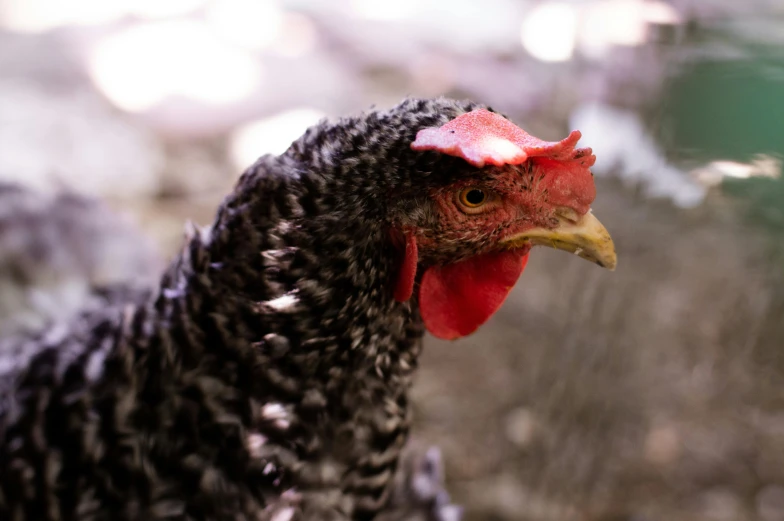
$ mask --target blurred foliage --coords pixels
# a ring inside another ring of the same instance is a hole
[[[740,31],[715,27],[709,30],[696,30],[690,38],[695,48],[709,48],[713,42],[722,42],[735,51],[729,56],[714,56],[687,61],[666,84],[662,99],[662,124],[658,130],[660,139],[666,143],[671,154],[687,162],[726,160],[746,163],[764,155],[776,158],[784,158],[784,48],[743,37]],[[724,178],[721,191],[742,203],[750,223],[771,233],[775,239],[784,237],[784,181],[779,171],[779,177]],[[774,240],[776,251],[784,251],[784,245]]]
[[[663,100],[663,131],[667,134],[664,138],[675,153],[688,159],[709,160],[720,158],[737,161],[748,161],[758,154],[784,155],[784,59],[755,57],[735,60],[706,61],[688,65],[666,85]]]

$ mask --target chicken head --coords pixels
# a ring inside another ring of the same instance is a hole
[[[448,183],[429,187],[426,199],[419,199],[415,210],[401,214],[393,231],[402,253],[394,293],[398,302],[412,298],[418,280],[418,301],[425,326],[435,337],[455,339],[472,333],[500,307],[523,271],[532,245],[542,245],[567,251],[612,271],[616,264],[615,248],[611,236],[590,210],[596,191],[590,168],[596,160],[590,148],[575,148],[581,134],[575,130],[561,142],[547,142],[533,137],[500,115],[483,108],[462,114],[442,126],[420,130],[410,147],[414,152],[440,154],[462,159],[459,175],[454,175]]]

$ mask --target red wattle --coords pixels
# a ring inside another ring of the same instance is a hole
[[[419,294],[420,311],[425,325],[431,334],[441,339],[454,339],[471,334],[500,308],[525,267],[528,257],[528,249],[491,253],[477,256],[449,265],[432,267],[426,270],[422,279]]]
[[[402,302],[409,300],[412,295],[416,276],[418,257],[418,250],[415,236],[413,232],[406,232],[405,235],[403,258],[398,272],[394,295],[395,301]]]

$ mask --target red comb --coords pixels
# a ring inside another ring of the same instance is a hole
[[[532,136],[500,115],[484,109],[479,109],[461,115],[440,127],[433,127],[420,130],[411,146],[414,151],[432,150],[462,158],[477,167],[483,167],[487,164],[502,166],[506,164],[520,164],[533,157],[545,157],[560,161],[567,161],[582,158],[581,166],[590,167],[595,161],[590,148],[574,149],[582,134],[578,131],[572,131],[567,138],[559,142],[547,142]]]

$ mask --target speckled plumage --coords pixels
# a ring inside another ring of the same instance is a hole
[[[390,499],[395,469],[409,430],[408,388],[416,368],[423,328],[415,302],[397,303],[392,297],[397,251],[389,237],[389,227],[431,220],[425,194],[472,168],[459,159],[430,152],[414,153],[409,146],[420,128],[442,124],[476,105],[443,100],[408,100],[391,110],[314,126],[281,157],[264,156],[246,171],[208,229],[191,231],[182,250],[149,297],[84,313],[67,327],[53,328],[37,337],[0,344],[0,520],[306,520],[371,519]],[[454,257],[466,255],[456,243]]]

